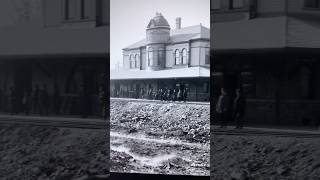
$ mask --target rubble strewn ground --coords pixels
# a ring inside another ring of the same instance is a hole
[[[209,165],[210,134],[209,117],[210,109],[209,105],[176,103],[143,102],[124,100],[111,100],[110,106],[111,142],[111,157],[112,163],[111,170],[118,172],[137,172],[150,173],[173,174],[202,175],[209,175],[210,163]]]
[[[212,179],[232,179],[236,180],[245,179],[313,179],[320,179],[320,139],[304,138],[274,137],[276,136],[245,136],[215,135],[212,140],[211,157],[211,171]]]
[[[105,130],[73,129],[67,128],[45,127],[12,125],[10,126],[0,126],[0,179],[23,179],[27,180],[42,179],[70,179],[99,174],[108,174],[109,170],[109,159],[108,142]]]
[[[129,133],[138,131],[142,131],[149,135],[155,136],[172,137],[177,137],[192,142],[207,143],[210,139],[210,109],[209,105],[204,105],[176,103],[166,103],[168,104],[149,102],[132,102],[125,100],[111,100],[110,107],[110,118],[111,130],[116,131],[127,130]]]

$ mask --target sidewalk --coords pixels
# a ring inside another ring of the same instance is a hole
[[[0,114],[0,121],[3,120],[25,120],[23,121],[30,120],[39,120],[56,121],[67,121],[84,122],[98,122],[105,121],[105,120],[97,118],[90,117],[88,118],[84,118],[72,116],[49,116],[31,115],[14,115],[4,114]]]
[[[124,100],[126,101],[147,102],[159,103],[166,104],[174,103],[179,104],[188,104],[205,105],[210,105],[210,102],[206,102],[194,101],[185,101],[187,102],[179,101],[165,101],[157,100],[143,99],[127,98],[111,98],[110,96],[110,101],[113,100]]]
[[[242,129],[237,129],[236,130],[234,126],[229,126],[226,128],[220,128],[219,126],[215,125],[211,125],[211,131],[215,134],[233,134],[235,135],[239,134],[244,134],[265,135],[274,135],[283,136],[312,137],[319,137],[320,139],[320,130],[315,128],[316,129],[304,129],[300,127],[295,127],[297,128],[291,127],[286,128],[284,127],[275,127],[277,126],[269,127],[245,127]]]

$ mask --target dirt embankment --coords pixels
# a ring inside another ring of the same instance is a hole
[[[311,179],[313,180],[320,179],[320,138],[311,139],[279,137],[269,136],[226,136],[216,135],[211,142],[211,167],[212,179],[263,179]]]
[[[108,141],[106,137],[106,132],[103,130],[67,129],[63,128],[47,127],[25,126],[12,125],[8,127],[0,127],[0,179],[26,179],[24,180],[45,179],[72,179],[92,174],[107,174],[109,171],[109,160]]]
[[[193,142],[207,143],[210,139],[210,106],[208,105],[187,104],[181,103],[167,103],[145,102],[140,102],[138,101],[132,102],[125,100],[111,100],[110,105],[110,117],[111,131],[119,131],[136,132],[141,131],[151,136],[174,137]]]

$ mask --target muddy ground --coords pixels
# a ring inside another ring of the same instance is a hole
[[[48,127],[26,126],[10,125],[12,126],[0,126],[0,179],[7,180],[20,179],[29,180],[51,180],[74,179],[99,174],[108,174],[109,170],[109,159],[108,142],[105,130],[96,130],[78,129],[62,128]]]
[[[111,157],[112,163],[111,170],[117,172],[133,172],[171,174],[200,175],[209,175],[210,164],[209,157],[210,146],[209,105],[202,105],[177,103],[137,102],[131,102],[127,100],[111,100],[110,116],[111,132]]]
[[[269,136],[237,136],[215,135],[212,142],[211,157],[211,179],[227,179],[242,180],[267,179],[272,179],[291,180],[295,179],[318,180],[320,179],[320,139],[318,138],[313,139],[307,138],[293,138]]]

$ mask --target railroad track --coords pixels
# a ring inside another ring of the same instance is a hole
[[[268,136],[285,137],[304,138],[320,138],[320,131],[310,131],[294,130],[274,129],[254,128],[235,129],[226,129],[214,128],[210,130],[213,135],[232,135],[251,136]]]
[[[0,126],[13,125],[13,124],[22,125],[40,126],[70,128],[92,129],[102,129],[100,130],[106,129],[104,130],[109,129],[108,123],[106,122],[109,122],[105,120],[93,119],[71,118],[53,117],[49,117],[27,116],[14,116],[0,115]]]
[[[187,104],[202,105],[206,105],[210,106],[210,102],[198,102],[188,101],[184,102],[180,101],[164,101],[156,100],[142,99],[126,98],[110,98],[110,101],[125,101],[136,102],[149,103],[166,104],[174,103],[175,104]]]

